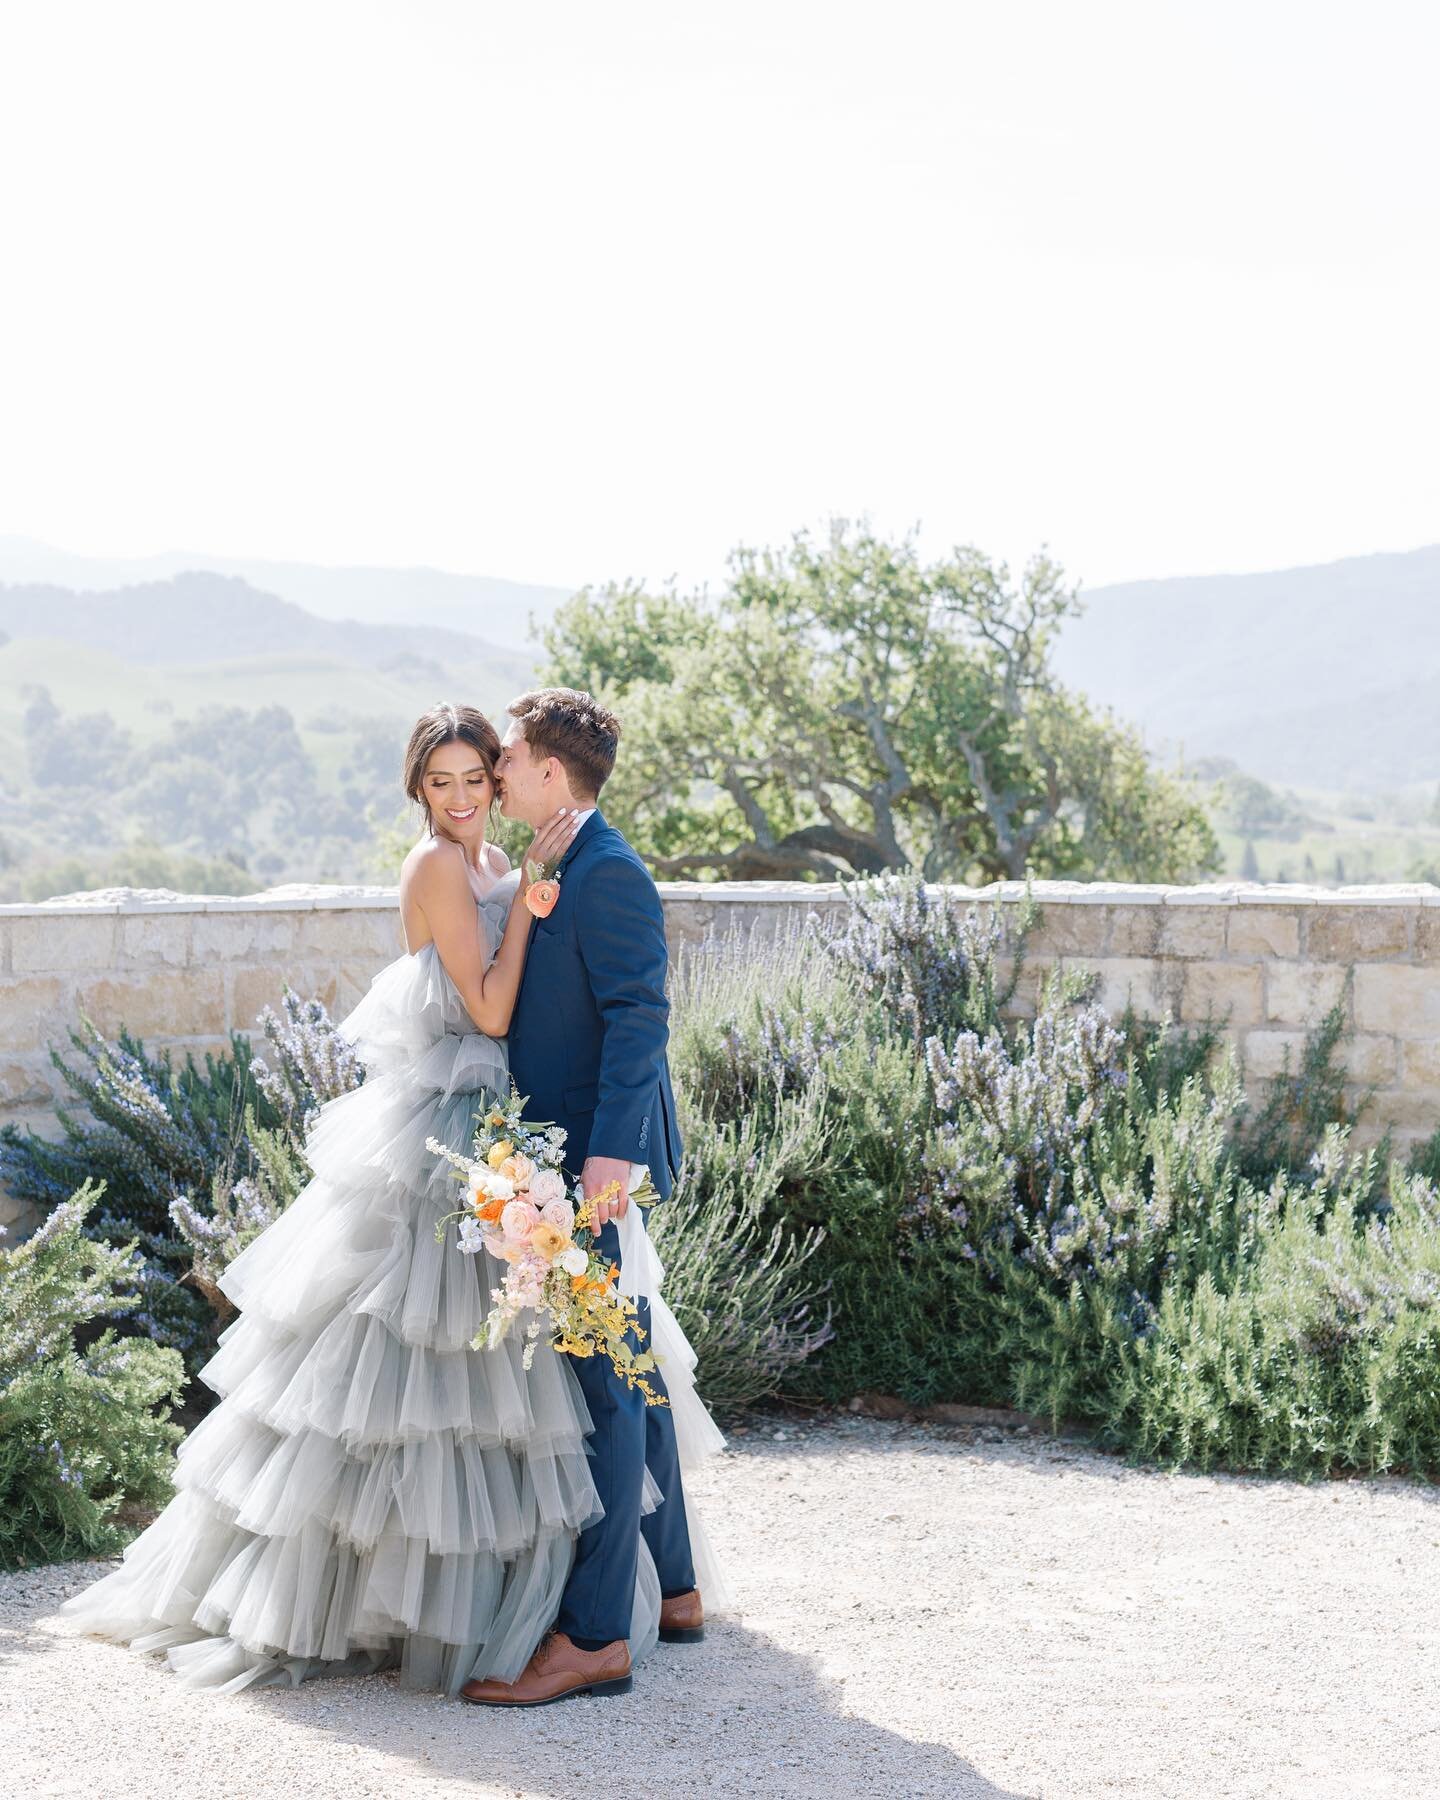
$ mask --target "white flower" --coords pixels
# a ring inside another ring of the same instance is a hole
[[[482,1194],[489,1200],[498,1199],[508,1201],[515,1197],[515,1185],[507,1178],[482,1166],[472,1171],[470,1182],[471,1191],[476,1194]]]
[[[583,1275],[588,1265],[587,1253],[578,1247],[572,1246],[569,1250],[565,1251],[559,1259],[560,1266],[566,1274],[573,1276]]]
[[[484,1243],[484,1235],[477,1221],[472,1218],[462,1218],[459,1223],[459,1248],[464,1254],[472,1255],[479,1251]]]

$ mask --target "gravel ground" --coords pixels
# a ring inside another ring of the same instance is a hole
[[[182,1691],[159,1661],[56,1629],[53,1607],[97,1571],[83,1562],[0,1578],[0,1789],[9,1794],[197,1800],[202,1796],[368,1797],[602,1796],[609,1800],[745,1795],[917,1797],[1257,1796],[1329,1800],[1440,1795],[1435,1576],[1440,1527],[1435,1491],[1390,1479],[1313,1485],[1140,1471],[1078,1444],[1017,1432],[832,1417],[752,1420],[696,1486],[744,1611],[697,1646],[664,1648],[640,1668],[630,1696],[498,1714],[401,1690],[388,1675],[222,1698]]]

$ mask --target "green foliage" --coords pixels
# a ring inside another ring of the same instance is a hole
[[[54,1211],[33,1238],[13,1250],[0,1252],[0,1568],[11,1569],[49,1560],[114,1551],[125,1539],[121,1508],[160,1505],[169,1494],[170,1452],[182,1434],[168,1419],[168,1407],[177,1401],[185,1373],[178,1353],[143,1338],[119,1338],[109,1328],[78,1349],[76,1331],[140,1305],[134,1252],[94,1242],[81,1228],[100,1195],[99,1186],[89,1183]]]
[[[854,894],[855,910],[828,928],[816,917],[766,948],[720,939],[685,954],[677,975],[675,1065],[683,1091],[713,1132],[727,1119],[759,1145],[782,1133],[782,1110],[805,1104],[806,1149],[765,1182],[767,1223],[814,1244],[807,1274],[825,1284],[835,1335],[785,1374],[786,1391],[835,1399],[878,1388],[917,1403],[946,1399],[1008,1404],[1093,1425],[1109,1441],[1160,1460],[1310,1473],[1348,1469],[1440,1470],[1440,1378],[1435,1374],[1440,1277],[1440,1133],[1403,1168],[1382,1144],[1347,1156],[1351,1128],[1333,1058],[1343,1030],[1337,1013],[1311,1033],[1298,1064],[1257,1107],[1246,1101],[1238,1060],[1212,1022],[1194,1031],[1099,1010],[1082,970],[1042,982],[1034,1020],[1005,1019],[1000,965],[1024,958],[1024,929],[1008,944],[979,908],[917,928],[931,899],[890,880]]]
[[[105,1198],[86,1219],[86,1233],[106,1243],[137,1245],[140,1259],[133,1278],[140,1301],[125,1326],[181,1351],[192,1373],[213,1353],[217,1305],[225,1309],[214,1283],[230,1259],[291,1200],[308,1175],[301,1152],[305,1122],[321,1101],[358,1084],[363,1074],[352,1047],[338,1038],[320,1002],[302,1003],[286,988],[281,1017],[267,1007],[259,1019],[270,1045],[270,1060],[255,1057],[246,1037],[232,1033],[230,1053],[176,1064],[168,1050],[153,1056],[127,1031],[111,1046],[88,1018],[71,1036],[77,1062],[52,1051],[52,1060],[87,1116],[59,1108],[60,1142],[11,1126],[0,1128],[0,1179],[17,1197],[51,1208],[89,1179],[102,1183]]]
[[[831,1336],[828,1307],[821,1312],[821,1294],[807,1267],[824,1237],[818,1230],[795,1232],[773,1215],[781,1195],[824,1160],[824,1100],[819,1090],[775,1095],[762,1133],[759,1111],[726,1123],[702,1112],[687,1112],[681,1123],[687,1146],[683,1176],[673,1197],[650,1214],[650,1228],[666,1272],[666,1293],[698,1357],[698,1379],[709,1404],[723,1408],[742,1407],[772,1395]]]
[[[136,1276],[142,1303],[127,1325],[181,1351],[192,1371],[214,1350],[214,1318],[209,1304],[185,1279],[191,1264],[190,1248],[175,1232],[169,1209],[176,1194],[209,1191],[218,1176],[250,1173],[255,1159],[243,1133],[247,1109],[253,1108],[261,1125],[273,1128],[280,1118],[255,1083],[249,1041],[234,1033],[229,1054],[205,1053],[202,1065],[189,1056],[177,1065],[168,1050],[152,1056],[125,1030],[112,1046],[88,1019],[69,1037],[78,1057],[71,1062],[54,1050],[51,1059],[85,1116],[69,1108],[56,1109],[62,1137],[57,1143],[11,1125],[0,1129],[0,1180],[18,1197],[49,1209],[91,1178],[104,1184],[104,1200],[87,1220],[87,1234],[112,1244],[137,1243],[143,1262]]]
[[[932,565],[922,564],[912,538],[894,545],[840,521],[820,545],[801,532],[783,552],[737,549],[723,595],[653,596],[626,585],[583,591],[561,609],[547,635],[548,680],[593,688],[622,710],[626,752],[606,792],[606,808],[661,873],[773,878],[920,869],[931,879],[985,880],[1025,874],[1165,880],[1191,879],[1215,865],[1217,847],[1201,810],[1174,782],[1151,767],[1136,736],[1057,685],[1047,662],[1055,631],[1078,606],[1053,562],[1037,556],[1013,589],[1007,569],[967,547]]]

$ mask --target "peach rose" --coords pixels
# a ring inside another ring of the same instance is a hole
[[[559,894],[559,883],[553,880],[543,880],[529,884],[525,896],[525,902],[528,909],[536,918],[542,919],[548,917],[558,902]]]
[[[522,1154],[516,1153],[504,1159],[497,1172],[512,1182],[517,1189],[526,1187],[536,1171],[533,1162]]]
[[[573,1206],[563,1198],[546,1201],[541,1207],[541,1219],[568,1237],[574,1232],[575,1214]]]
[[[516,1199],[506,1204],[501,1215],[501,1225],[506,1237],[516,1244],[528,1243],[535,1228],[540,1222],[540,1210],[528,1201]]]
[[[531,1179],[528,1190],[530,1199],[542,1208],[549,1204],[565,1199],[565,1184],[563,1175],[556,1169],[540,1169]]]

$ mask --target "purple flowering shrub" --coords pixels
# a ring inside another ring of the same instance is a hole
[[[685,956],[677,983],[673,1057],[695,1156],[684,1236],[728,1178],[764,1197],[754,1227],[813,1244],[807,1266],[831,1310],[831,1336],[784,1372],[785,1389],[842,1400],[860,1389],[1005,1404],[1090,1423],[1113,1442],[1165,1460],[1308,1472],[1344,1468],[1440,1470],[1440,1183],[1374,1149],[1346,1155],[1350,1119],[1334,1119],[1336,1020],[1324,1020],[1279,1098],[1251,1109],[1237,1057],[1213,1024],[1190,1028],[1106,1014],[1083,967],[1046,973],[1031,1021],[1006,1014],[1023,954],[982,905],[963,910],[903,878],[858,887],[833,923],[817,914],[770,944],[718,939]],[[774,1141],[801,1146],[768,1163],[761,1148]]]
[[[302,1001],[286,984],[280,1015],[267,1005],[259,1018],[272,1057],[255,1056],[249,1067],[259,1096],[246,1107],[240,1151],[212,1171],[207,1204],[200,1204],[185,1190],[170,1201],[169,1220],[192,1257],[188,1278],[223,1318],[233,1310],[217,1283],[229,1263],[284,1210],[310,1177],[302,1146],[322,1104],[363,1084],[365,1068],[352,1044],[337,1032],[321,1001]],[[261,1124],[258,1108],[266,1101],[276,1125]]]
[[[139,1258],[131,1282],[138,1300],[120,1326],[180,1350],[192,1372],[213,1352],[216,1320],[214,1279],[233,1255],[292,1197],[305,1176],[298,1145],[307,1119],[324,1099],[359,1083],[362,1073],[349,1045],[338,1039],[321,1003],[299,1001],[287,988],[280,1016],[267,1007],[260,1020],[270,1048],[268,1059],[256,1058],[246,1037],[233,1033],[229,1053],[175,1062],[167,1050],[153,1055],[127,1031],[113,1045],[87,1020],[70,1039],[79,1056],[71,1063],[54,1050],[51,1057],[78,1107],[58,1110],[59,1142],[10,1126],[0,1129],[0,1180],[14,1195],[51,1210],[90,1180],[104,1190],[84,1221],[85,1234],[110,1245],[134,1244]]]
[[[170,1494],[170,1453],[181,1432],[167,1419],[185,1378],[180,1354],[142,1337],[121,1338],[108,1328],[93,1336],[96,1321],[134,1311],[142,1302],[135,1276],[142,1260],[132,1247],[117,1248],[85,1236],[83,1226],[100,1197],[98,1186],[88,1184],[59,1205],[30,1240],[0,1253],[0,1568],[11,1569],[68,1556],[103,1554],[117,1549],[126,1536],[118,1516],[122,1507],[158,1505]],[[91,1339],[79,1348],[77,1334]]]

